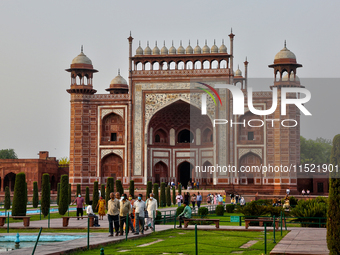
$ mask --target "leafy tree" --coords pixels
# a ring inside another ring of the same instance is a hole
[[[134,180],[130,180],[129,192],[129,196],[130,194],[134,199]]]
[[[101,184],[101,196],[104,200],[106,198],[105,189],[105,184]]]
[[[89,205],[90,198],[89,191],[89,187],[87,186],[86,188],[85,201],[86,204]]]
[[[70,161],[68,157],[63,157],[58,160],[59,166],[64,167],[69,166],[70,162]]]
[[[42,179],[41,198],[41,207],[42,213],[44,216],[45,217],[48,215],[50,207],[50,177],[48,173],[44,173],[46,174],[43,174]]]
[[[323,201],[322,203],[320,199],[310,199],[306,200],[302,200],[298,201],[297,205],[291,210],[291,214],[295,217],[327,217],[327,202]],[[296,221],[305,222],[312,222],[319,223],[318,219],[309,218],[310,219],[299,219]],[[301,223],[302,227],[318,227],[318,225],[316,224],[311,224],[313,225]],[[321,224],[322,222],[324,225],[326,220],[320,220]]]
[[[36,181],[34,182],[33,183],[33,202],[32,200],[33,204],[33,208],[38,208],[39,202],[38,187],[38,185]]]
[[[77,184],[77,191],[76,195],[77,197],[80,193],[81,195],[81,184]]]
[[[108,200],[110,199],[110,193],[113,192],[114,192],[114,179],[113,177],[109,177],[107,178],[106,187],[105,197],[106,203],[106,208],[108,204]]]
[[[166,201],[165,187],[165,183],[163,182],[161,183],[160,198],[160,203],[159,203],[161,207],[165,207]]]
[[[330,173],[329,188],[329,195],[328,199],[329,201],[327,217],[327,242],[328,248],[330,252],[330,255],[340,254],[340,244],[339,240],[340,232],[340,209],[339,211],[340,205],[340,173],[337,171],[335,171],[335,167],[340,165],[340,133],[333,138],[333,147],[331,152],[330,163],[333,165],[334,171]]]
[[[16,175],[15,183],[13,200],[12,209],[12,216],[26,216],[26,202],[25,193],[26,195],[25,188],[25,173],[21,172]]]
[[[57,202],[56,200],[57,204],[58,205],[59,205],[60,191],[60,183],[58,183],[57,186]]]
[[[173,185],[172,190],[172,202],[174,206],[176,203],[176,197],[175,188]]]
[[[166,189],[166,204],[167,206],[171,206],[171,196],[170,187],[169,185]]]
[[[9,210],[10,208],[10,191],[8,186],[6,186],[5,191],[5,198],[4,205],[4,209]]]
[[[16,159],[18,158],[16,153],[15,153],[14,149],[4,149],[0,150],[0,159]]]
[[[96,208],[98,203],[99,197],[99,190],[98,181],[96,181],[94,182],[93,193],[93,198],[92,196],[93,204],[92,203],[93,211],[96,212],[97,212],[97,209]]]
[[[121,196],[123,193],[124,195],[124,191],[121,180],[116,180],[116,192],[119,192]]]
[[[28,198],[27,183],[26,181],[25,184],[25,203],[26,209],[27,211]]]
[[[332,145],[331,140],[326,139],[322,138],[317,138],[316,140],[308,139],[308,140],[301,136],[300,139],[300,152],[301,164],[318,164],[327,163],[331,162],[329,161],[331,153]]]
[[[157,201],[157,202],[158,207],[160,203],[159,202],[159,187],[158,183],[154,183],[153,187],[154,199],[158,200]]]
[[[151,192],[152,194],[152,182],[150,181],[147,182],[146,199],[150,194]]]
[[[61,176],[60,191],[59,204],[58,208],[60,216],[61,215],[65,215],[66,211],[67,212],[69,204],[71,203],[69,201],[70,197],[69,193],[70,195],[69,186],[70,188],[69,182],[68,175],[63,175]]]
[[[72,197],[71,188],[71,184],[68,184],[68,205],[70,205],[72,201],[71,195]]]

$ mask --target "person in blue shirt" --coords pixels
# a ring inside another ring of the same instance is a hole
[[[182,221],[185,219],[190,219],[191,217],[191,213],[192,215],[191,209],[185,201],[183,204],[184,208],[185,207],[182,213],[178,215],[179,221],[179,226],[176,228],[182,228]]]
[[[197,199],[196,197],[196,199],[198,208],[200,208],[200,207],[202,201],[202,197],[198,191]]]

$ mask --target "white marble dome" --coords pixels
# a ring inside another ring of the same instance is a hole
[[[193,54],[193,49],[190,44],[190,40],[189,43],[189,44],[186,49],[186,54]]]
[[[151,55],[152,52],[150,46],[149,48],[149,43],[147,43],[147,46],[144,50],[144,55]]]
[[[224,44],[224,40],[222,40],[222,44],[219,49],[219,52],[222,53],[227,53],[227,48]]]
[[[173,41],[172,44],[172,45],[169,50],[169,54],[176,54],[176,49],[173,45]]]
[[[206,40],[204,47],[202,48],[202,52],[206,54],[206,53],[210,53],[210,49],[207,45],[207,41]]]
[[[92,61],[83,53],[83,50],[81,50],[81,53],[73,59],[71,64],[87,64],[92,65]]]
[[[286,41],[284,44],[284,48],[275,55],[274,60],[275,62],[275,60],[284,59],[292,59],[296,60],[296,58],[295,54],[286,48]]]
[[[157,45],[157,41],[155,45],[155,46],[152,51],[152,54],[155,55],[159,55],[160,53],[160,51]]]
[[[214,44],[211,48],[211,53],[218,53],[218,48],[215,43],[215,39],[214,41]]]
[[[177,53],[180,54],[185,54],[185,50],[183,46],[182,47],[182,42],[181,40],[180,45],[177,50]]]

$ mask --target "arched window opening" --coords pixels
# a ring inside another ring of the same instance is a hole
[[[157,134],[155,137],[155,143],[160,143],[160,136]]]
[[[192,132],[189,130],[185,129],[181,131],[180,131],[178,135],[178,143],[194,143],[194,136]]]

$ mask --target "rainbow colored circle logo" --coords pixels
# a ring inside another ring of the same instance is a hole
[[[217,91],[211,86],[207,84],[201,82],[197,82],[200,84],[206,86],[208,89],[207,89],[199,87],[195,87],[197,88],[204,91],[205,92],[211,97],[215,104],[216,107],[217,104],[215,98],[212,93],[208,90],[209,88],[211,91],[215,92],[214,93],[217,97],[222,107],[222,102],[220,97]]]

